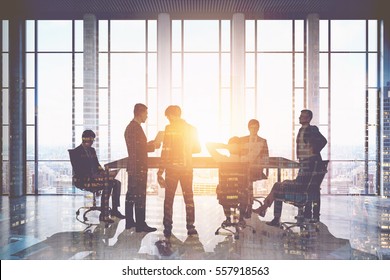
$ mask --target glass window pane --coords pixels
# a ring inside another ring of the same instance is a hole
[[[78,125],[82,125],[84,122],[83,116],[84,112],[83,103],[84,103],[83,98],[83,90],[81,89],[76,89],[75,92],[75,103],[74,114],[75,124]],[[77,135],[76,136],[77,138]]]
[[[26,164],[26,176],[27,190],[27,194],[34,194],[35,192],[35,180],[34,182],[35,174],[35,166],[34,162],[30,161],[27,161]]]
[[[75,27],[75,32],[74,36],[75,40],[75,51],[78,52],[83,52],[84,44],[84,38],[83,34],[84,30],[84,24],[82,20],[76,20],[74,21]],[[100,41],[100,32],[99,34],[99,43]]]
[[[302,52],[304,51],[304,21],[302,20],[295,20],[295,51]]]
[[[329,64],[328,57],[328,53],[320,53],[319,57],[319,61],[320,65],[319,64],[320,70],[320,87],[328,87],[329,71],[329,67],[328,69]]]
[[[26,50],[27,52],[31,52],[35,51],[35,21],[33,20],[26,20]]]
[[[219,22],[216,20],[185,20],[184,23],[184,51],[219,51]]]
[[[107,52],[108,50],[108,21],[106,20],[99,20],[99,42],[99,51],[102,52]]]
[[[182,92],[182,88],[173,88],[172,91],[172,96],[171,98],[172,104],[176,104],[182,107],[183,101]],[[166,121],[165,119],[162,121]]]
[[[245,67],[246,65],[245,79],[246,83],[246,87],[254,87],[255,85],[255,54],[253,53],[247,53],[246,56],[246,62]]]
[[[27,124],[31,124],[30,125],[35,123],[35,90],[33,89],[27,89],[26,92],[26,120]]]
[[[108,54],[106,53],[100,53],[99,56],[99,87],[108,87]]]
[[[3,143],[2,152],[3,160],[8,160],[9,158],[9,126],[7,125],[2,127],[3,139],[2,138]]]
[[[34,160],[35,154],[35,147],[34,149],[35,143],[35,127],[33,126],[27,126],[26,131],[26,137],[27,141],[26,146],[27,160]]]
[[[293,119],[294,124],[297,126],[299,125],[299,117],[301,110],[305,108],[307,106],[304,106],[304,90],[302,89],[295,89],[295,98],[294,102],[295,106],[294,105],[295,113]],[[295,129],[298,131],[299,127]]]
[[[7,161],[3,161],[2,164],[3,177],[2,178],[2,183],[1,187],[2,187],[3,194],[9,194],[9,162]]]
[[[230,33],[231,27],[231,21],[229,20],[222,20],[221,23],[221,51],[225,52],[229,52],[230,51],[231,41],[230,39],[231,35],[231,31]]]
[[[148,122],[147,120],[148,126],[154,125],[157,125],[158,121],[158,114],[157,116],[158,109],[158,105],[157,94],[156,90],[149,90],[148,95],[148,105],[147,103],[148,109]],[[153,137],[156,135],[150,135]]]
[[[3,124],[9,124],[9,93],[8,89],[3,89],[2,92],[2,114]]]
[[[378,70],[377,64],[377,60],[378,56],[377,53],[369,53],[368,56],[368,67],[369,65],[368,74],[368,86],[371,87],[377,87],[378,85],[377,76],[378,78],[378,73],[377,68]]]
[[[157,21],[155,20],[148,20],[148,51],[152,52],[156,52],[157,50]]]
[[[74,64],[75,68],[74,71],[75,87],[83,87],[84,81],[84,75],[83,62],[84,64],[83,54],[81,53],[76,53],[74,54],[75,58],[75,62],[74,60],[75,66]]]
[[[3,28],[2,33],[3,34],[2,39],[3,44],[2,49],[4,52],[8,52],[9,46],[8,37],[9,39],[9,30],[8,25],[9,27],[9,21],[7,20],[3,20],[2,23]]]
[[[68,20],[40,20],[37,22],[38,26],[38,51],[72,51],[72,21]]]
[[[322,52],[326,52],[328,51],[328,47],[329,39],[328,41],[329,31],[329,21],[327,20],[320,20],[320,26],[319,24],[320,30],[320,51]]]
[[[368,105],[369,109],[369,119],[368,123],[373,126],[377,125],[378,109],[378,93],[377,89],[370,89],[369,92],[368,97],[369,95],[369,101]]]
[[[230,62],[231,64],[230,57],[230,53],[224,53],[222,54],[221,55],[221,83],[222,87],[230,87],[231,83],[231,69]]]
[[[182,81],[181,80],[182,74],[182,64],[181,53],[173,53],[172,56],[172,86],[175,87],[181,87]]]
[[[97,151],[97,155],[100,163],[101,163],[108,160],[108,127],[106,126],[100,125],[97,132],[99,147]]]
[[[29,87],[34,87],[35,85],[35,58],[34,54],[28,53],[26,55],[26,86]]]
[[[295,56],[295,87],[304,87],[304,55],[299,53],[296,53]]]
[[[112,158],[118,158],[127,156],[127,151],[123,135],[125,128],[133,116],[133,108],[136,103],[146,103],[145,70],[145,54],[112,54],[111,57],[111,119],[111,136]]]
[[[257,47],[259,51],[292,51],[292,20],[258,20],[258,38]],[[276,33],[279,36],[275,36]]]
[[[71,54],[39,54],[38,77],[39,90],[38,101],[39,122],[38,126],[39,146],[39,159],[69,159],[67,149],[69,148],[72,137],[72,61]]]
[[[145,51],[145,39],[146,35],[145,30],[145,20],[111,20],[111,36],[110,40],[111,46],[111,51]]]
[[[38,162],[39,183],[38,194],[69,194],[73,193],[71,165],[69,161],[57,162]]]
[[[332,51],[365,51],[366,47],[366,21],[362,20],[331,20],[331,41]]]
[[[102,125],[108,125],[108,90],[106,89],[99,89],[99,124]]]
[[[246,20],[245,23],[245,37],[246,41],[245,43],[246,51],[255,51],[255,21],[253,20]]]
[[[149,53],[148,56],[148,86],[151,87],[157,87],[157,54],[155,53]]]
[[[2,70],[3,78],[2,76],[3,87],[9,87],[9,65],[8,61],[9,55],[5,53],[3,53],[2,56]]]
[[[182,42],[181,39],[181,27],[182,21],[178,20],[173,20],[172,23],[172,51],[176,52],[181,51]]]
[[[257,101],[259,121],[262,123],[261,133],[267,139],[271,155],[292,158],[292,125],[291,121],[292,109],[292,54],[259,54],[258,59],[258,95]],[[291,141],[286,141],[286,139],[291,139]],[[278,127],[277,131],[274,127]]]
[[[328,124],[328,120],[329,104],[329,98],[328,89],[320,89],[320,96],[319,100],[320,104],[319,103],[320,108],[319,117],[319,124],[321,125]]]
[[[378,41],[377,35],[378,31],[378,21],[376,20],[369,20],[368,23],[368,33],[369,47],[369,51],[378,51],[377,45]]]
[[[331,114],[332,150],[332,159],[364,159],[364,148],[365,114],[362,112],[365,112],[365,54],[332,54],[332,93],[331,104],[332,110]],[[346,134],[350,137],[345,137]]]
[[[245,102],[246,106],[245,111],[246,116],[246,120],[250,120],[251,119],[256,118],[256,101],[255,90],[252,88],[248,89],[246,89]]]
[[[201,143],[205,143],[208,138],[216,138],[218,129],[218,110],[214,109],[219,107],[218,99],[219,87],[219,76],[218,72],[219,64],[218,54],[185,54],[184,61],[184,87],[183,114],[184,118],[197,127]],[[207,114],[199,114],[199,112],[207,112]]]

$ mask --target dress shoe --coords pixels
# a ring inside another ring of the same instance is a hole
[[[231,220],[232,219],[228,218],[223,222],[222,222],[221,226],[223,227],[227,227],[232,226]]]
[[[126,221],[125,228],[125,229],[129,229],[133,227],[136,227],[136,223],[133,221]]]
[[[99,217],[99,221],[107,223],[114,223],[114,220],[110,219],[108,216],[104,216],[100,215]]]
[[[263,205],[258,208],[254,210],[251,211],[257,214],[262,217],[264,217],[268,208],[265,204]]]
[[[126,217],[117,210],[112,210],[114,211],[111,211],[110,215],[112,216],[110,217],[115,217],[121,219],[125,219]]]
[[[280,227],[280,219],[278,218],[274,218],[274,219],[268,222],[266,222],[267,225],[276,227]]]
[[[150,227],[146,224],[139,226],[137,224],[136,228],[136,232],[153,232],[157,230],[157,228],[151,227]]]
[[[187,234],[190,236],[193,235],[197,235],[198,233],[196,229],[195,228],[191,228],[187,230]]]

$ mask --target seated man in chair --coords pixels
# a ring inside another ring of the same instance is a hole
[[[302,192],[308,184],[313,172],[317,162],[322,161],[320,152],[327,143],[326,139],[320,132],[317,126],[310,125],[313,115],[312,111],[305,109],[301,111],[299,120],[301,127],[298,133],[296,142],[297,150],[297,156],[300,166],[296,180],[287,180],[275,183],[271,191],[264,201],[264,205],[253,211],[263,217],[264,217],[268,207],[270,207],[276,198],[274,206],[274,218],[271,222],[266,222],[267,225],[279,227],[282,210],[282,205],[284,197],[286,193],[297,193]],[[312,208],[311,203],[305,206],[305,218],[310,219],[312,218],[317,221],[319,220],[319,198],[313,210],[313,217],[311,212]],[[319,196],[319,189],[318,191],[318,198]]]
[[[82,143],[72,151],[72,163],[74,171],[74,181],[77,188],[89,190],[95,188],[102,189],[101,205],[102,209],[99,219],[107,223],[113,223],[114,221],[108,217],[110,215],[124,220],[125,216],[120,213],[118,209],[120,202],[121,184],[118,180],[109,177],[107,172],[102,168],[98,160],[95,150],[92,145],[96,136],[92,130],[85,130],[82,135]],[[109,199],[112,191],[112,209],[110,214],[109,212]]]

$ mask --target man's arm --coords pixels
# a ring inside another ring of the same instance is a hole
[[[207,144],[206,142],[206,147],[213,159],[217,162],[222,162],[227,161],[228,157],[224,155],[217,151],[219,149],[228,149],[228,145],[223,143],[208,142]]]
[[[126,144],[128,153],[127,170],[127,171],[129,175],[133,175],[135,174],[136,166],[136,150],[137,134],[136,127],[131,125],[128,125],[125,131],[124,137],[125,137]]]

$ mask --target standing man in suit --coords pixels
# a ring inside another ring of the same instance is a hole
[[[326,138],[321,134],[317,126],[309,125],[313,115],[312,111],[305,109],[301,111],[299,119],[301,126],[296,139],[297,151],[297,156],[300,166],[296,179],[292,180],[286,180],[280,183],[279,182],[275,183],[269,195],[264,199],[264,204],[255,211],[255,212],[264,217],[268,207],[270,207],[275,199],[274,208],[274,218],[271,222],[266,222],[267,225],[279,227],[283,201],[279,199],[284,199],[284,194],[287,192],[298,192],[305,187],[308,183],[314,170],[316,160],[317,161],[322,161],[320,153],[327,142]],[[319,218],[319,204],[314,209],[313,218]],[[305,209],[305,218],[308,214],[310,208],[310,216],[311,214],[311,205],[307,205],[308,209]],[[279,198],[278,201],[274,198]]]
[[[170,237],[172,233],[172,226],[173,204],[176,190],[179,180],[181,186],[186,207],[186,226],[188,235],[197,235],[194,223],[195,221],[195,211],[192,186],[193,178],[192,154],[200,152],[200,146],[196,129],[181,118],[181,107],[174,105],[170,105],[165,111],[165,115],[171,124],[166,126],[165,131],[160,166],[157,174],[159,182],[164,181],[162,175],[165,171],[165,180],[166,184],[164,204],[164,216],[163,221],[165,237]]]
[[[102,221],[110,223],[114,221],[108,217],[110,215],[122,219],[126,217],[120,213],[118,209],[120,203],[121,183],[117,180],[109,177],[100,164],[98,160],[96,152],[92,145],[96,136],[92,130],[85,130],[82,134],[82,143],[72,151],[72,161],[74,172],[75,186],[81,189],[94,187],[103,189],[101,201],[102,212],[99,218]],[[109,213],[109,199],[112,191],[112,208],[111,213]]]
[[[146,189],[147,185],[148,159],[148,152],[152,152],[157,148],[159,148],[159,143],[155,145],[154,141],[147,142],[146,136],[140,124],[145,123],[148,116],[148,109],[146,105],[139,103],[134,106],[134,119],[127,125],[124,135],[128,153],[127,174],[128,172],[128,188],[126,196],[125,212],[126,218],[126,229],[130,229],[132,227],[136,226],[136,232],[151,232],[156,231],[156,228],[148,226],[145,221],[146,211]],[[133,209],[135,205],[135,222],[133,215]]]

